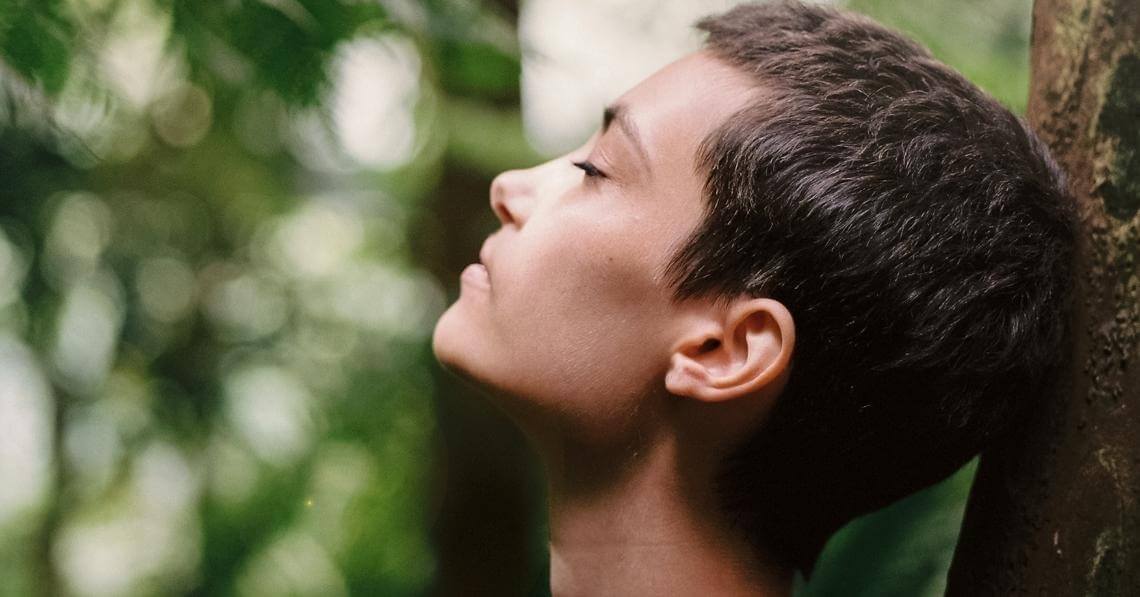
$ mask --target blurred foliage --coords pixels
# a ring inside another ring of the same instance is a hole
[[[240,594],[419,595],[444,585],[440,542],[432,533],[444,499],[440,436],[476,419],[448,411],[448,387],[427,347],[431,324],[455,291],[453,270],[494,224],[483,199],[493,173],[539,160],[523,138],[518,109],[521,66],[511,3],[470,1],[236,0],[0,0],[0,419],[0,595]],[[968,467],[946,482],[854,523],[832,540],[806,595],[939,594],[973,469]],[[989,3],[856,2],[851,5],[916,37],[1016,110],[1025,106],[1028,1]],[[546,594],[541,523],[532,534],[534,594]],[[511,476],[494,491],[477,499],[508,504]]]
[[[0,500],[0,594],[423,594],[437,573],[431,542],[435,370],[426,337],[446,302],[445,289],[408,245],[424,197],[436,191],[452,127],[497,131],[496,148],[515,148],[512,165],[529,157],[518,125],[504,128],[497,105],[517,99],[518,61],[511,24],[476,2],[393,3],[312,0],[199,2],[160,0],[8,2],[0,10],[0,295],[0,391],[11,404],[0,416],[24,429],[1,459],[4,485],[22,477],[29,490]],[[491,105],[466,109],[463,122],[443,118],[449,101]],[[480,159],[470,168],[500,167],[506,159]],[[494,66],[485,78],[472,71],[484,62]],[[449,58],[445,69],[432,56]]]
[[[171,15],[172,42],[181,44],[192,73],[208,78],[214,74],[243,79],[242,70],[252,73],[250,83],[275,90],[287,100],[308,104],[315,103],[328,72],[328,63],[337,45],[363,29],[383,30],[389,24],[379,3],[346,2],[339,0],[293,0],[289,2],[205,2],[190,0],[159,2],[159,7]]]
[[[74,33],[73,21],[58,0],[11,0],[0,7],[0,44],[6,65],[31,80],[41,83],[50,94],[58,92],[66,79],[73,50],[72,41]]]

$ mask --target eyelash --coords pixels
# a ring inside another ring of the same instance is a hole
[[[571,162],[574,166],[584,171],[586,177],[593,178],[597,177],[600,178],[605,178],[606,175],[590,162],[585,160],[581,161],[577,161]]]

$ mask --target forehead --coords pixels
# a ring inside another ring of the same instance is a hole
[[[679,167],[689,174],[693,172],[697,145],[732,114],[744,107],[756,92],[756,84],[745,74],[705,51],[700,51],[688,55],[662,68],[623,94],[619,102],[627,107],[630,116],[643,136],[655,172],[676,172]]]

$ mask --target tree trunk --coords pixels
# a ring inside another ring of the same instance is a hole
[[[1140,267],[1140,3],[1135,0],[1036,0],[1033,16],[1029,121],[1069,175],[1070,188],[1082,213],[1082,231],[1078,242],[1076,292],[1068,344],[1072,356],[1056,387],[1014,437],[983,454],[948,580],[947,595],[1140,595]]]

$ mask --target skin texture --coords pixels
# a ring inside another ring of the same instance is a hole
[[[464,272],[460,297],[440,318],[433,336],[434,353],[445,367],[483,388],[531,439],[546,468],[549,487],[552,592],[556,595],[790,595],[792,574],[753,550],[720,519],[712,493],[712,476],[729,447],[761,423],[785,384],[794,350],[794,320],[786,307],[774,300],[747,296],[675,302],[663,275],[667,261],[704,217],[704,174],[695,165],[698,143],[762,91],[743,74],[703,51],[691,54],[661,69],[613,102],[620,114],[576,151],[530,169],[504,172],[491,184],[491,206],[503,225],[484,243],[478,264]],[[586,160],[601,173],[592,177],[572,163]]]

